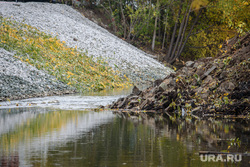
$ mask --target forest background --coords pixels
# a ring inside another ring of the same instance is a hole
[[[101,16],[98,19],[107,24],[107,29],[117,36],[143,50],[152,54],[157,55],[158,59],[169,64],[173,64],[178,60],[193,60],[204,57],[215,57],[221,50],[223,42],[229,42],[230,39],[235,36],[240,36],[247,32],[249,32],[250,4],[247,0],[83,0],[77,2],[80,7],[83,3],[85,9],[90,9]],[[64,3],[74,3],[74,1],[61,1]]]

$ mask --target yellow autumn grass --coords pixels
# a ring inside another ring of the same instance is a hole
[[[109,67],[107,65],[104,61],[100,59],[95,62],[91,57],[86,56],[86,54],[78,51],[76,48],[71,48],[65,45],[65,41],[62,42],[55,37],[40,31],[34,27],[26,24],[16,22],[10,19],[0,18],[0,47],[1,47],[9,51],[15,51],[15,56],[22,61],[30,64],[34,66],[39,69],[42,69],[46,71],[50,74],[54,76],[59,80],[67,84],[76,87],[80,91],[84,91],[88,90],[95,91],[99,90],[116,88],[121,87],[125,87],[130,85],[129,79],[126,77],[120,76],[118,71],[115,71]]]

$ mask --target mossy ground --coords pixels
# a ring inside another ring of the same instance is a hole
[[[39,69],[47,71],[51,75],[55,76],[59,80],[72,86],[77,88],[80,91],[96,91],[106,89],[118,88],[125,87],[130,85],[129,79],[125,76],[120,76],[118,71],[115,71],[111,68],[107,66],[107,62],[100,59],[93,61],[93,58],[88,56],[84,53],[80,51],[76,48],[71,48],[65,45],[65,41],[61,41],[55,37],[51,35],[40,31],[36,28],[26,24],[16,22],[10,19],[0,17],[0,47],[1,47],[9,51],[15,52],[15,57],[19,59],[24,62],[28,63],[34,66]]]

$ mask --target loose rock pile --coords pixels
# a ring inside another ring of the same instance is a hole
[[[74,93],[76,90],[63,83],[59,81],[54,77],[38,69],[15,58],[13,53],[11,53],[1,48],[0,49],[0,101],[4,101],[8,99],[12,100],[13,99],[22,99],[24,98],[35,97],[53,95],[58,95],[63,94]]]
[[[138,88],[134,87],[132,94],[124,98],[121,98],[116,102],[109,106],[112,109],[130,109],[131,113],[138,113],[136,111],[140,110],[155,111],[159,113],[173,113],[177,112],[183,114],[189,114],[201,116],[215,116],[234,115],[249,116],[250,106],[250,41],[250,35],[248,34],[240,39],[236,37],[227,44],[225,43],[218,58],[207,58],[196,61],[192,61],[186,62],[186,65],[175,73],[170,74],[169,76],[162,80],[156,80],[153,86],[141,92]]]
[[[92,22],[71,7],[63,4],[40,3],[32,2],[24,3],[4,2],[0,3],[0,14],[4,17],[10,17],[15,20],[32,26],[37,28],[41,31],[48,33],[52,33],[53,36],[57,36],[61,41],[65,41],[65,44],[73,48],[77,47],[78,50],[86,51],[86,54],[95,58],[101,57],[105,61],[107,61],[108,65],[115,70],[120,70],[122,77],[124,74],[135,83],[140,83],[142,82],[147,83],[157,79],[162,79],[172,71],[172,69],[166,67],[153,58],[152,55],[147,54],[110,33],[103,28]]]

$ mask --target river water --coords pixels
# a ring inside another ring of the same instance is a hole
[[[212,157],[208,163],[209,157],[199,157],[199,151],[226,151],[232,153],[248,153],[250,150],[250,128],[248,120],[214,120],[200,121],[187,118],[178,121],[174,120],[162,119],[158,120],[151,118],[147,120],[131,119],[125,119],[113,114],[112,111],[96,111],[93,109],[100,105],[106,105],[117,99],[130,93],[130,90],[116,90],[116,91],[77,95],[47,97],[5,102],[0,102],[0,166],[64,166],[68,167],[79,166],[93,166],[110,167],[117,166],[142,167],[157,166],[165,167],[222,166],[250,166],[250,160],[249,156],[241,156],[235,157],[236,163],[224,155],[221,160],[217,155],[214,160]],[[230,162],[223,162],[227,160]]]

